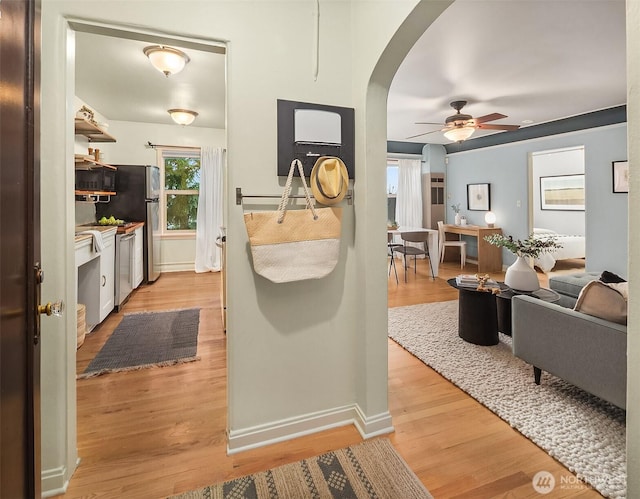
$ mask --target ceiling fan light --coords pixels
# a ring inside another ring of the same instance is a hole
[[[457,142],[461,142],[469,138],[474,132],[476,128],[470,127],[460,126],[462,127],[458,127],[452,128],[444,132],[444,136],[449,140]]]
[[[198,113],[194,111],[183,109],[169,109],[168,112],[175,123],[186,126],[191,124],[195,119],[198,115]]]
[[[176,74],[183,70],[185,66],[191,59],[183,52],[175,48],[158,45],[145,47],[143,50],[144,54],[148,57],[152,65],[159,71],[168,76]]]

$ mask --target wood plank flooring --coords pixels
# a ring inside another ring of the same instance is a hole
[[[230,456],[226,456],[226,372],[225,341],[220,314],[220,275],[182,272],[162,275],[156,283],[139,288],[124,308],[125,313],[201,306],[198,353],[201,361],[169,367],[105,375],[77,382],[78,418],[78,449],[81,462],[70,482],[67,493],[58,498],[160,498],[290,462],[360,442],[361,438],[354,426],[347,426]],[[571,476],[570,472],[492,413],[393,342],[389,340],[389,403],[395,430],[389,437],[394,446],[436,498],[540,497],[532,487],[532,477],[541,470],[549,471],[558,478]],[[410,273],[406,284],[400,267],[398,286],[392,274],[389,280],[389,306],[456,299],[458,293],[446,284],[446,279],[460,273],[455,263],[441,265],[441,276],[434,281],[428,276],[428,263],[419,260],[417,274]],[[77,371],[82,372],[121,320],[123,313],[114,313],[89,336],[77,354]],[[584,485],[571,490],[558,488],[546,497],[601,497]],[[471,264],[464,272],[476,272]]]

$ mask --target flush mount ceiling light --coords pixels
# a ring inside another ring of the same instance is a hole
[[[152,65],[159,71],[168,76],[176,74],[183,70],[185,66],[191,59],[183,52],[177,49],[170,47],[158,45],[153,46],[148,46],[143,49],[144,54],[148,57]]]
[[[457,142],[461,142],[467,139],[474,133],[475,129],[474,127],[464,126],[457,126],[444,132],[444,136],[448,139]]]
[[[198,115],[198,113],[194,111],[183,109],[169,109],[168,112],[175,123],[182,125],[190,125],[195,119]]]

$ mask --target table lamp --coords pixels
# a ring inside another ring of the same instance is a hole
[[[496,219],[496,217],[494,213],[490,211],[488,211],[485,215],[485,223],[486,221],[488,227],[493,229]]]

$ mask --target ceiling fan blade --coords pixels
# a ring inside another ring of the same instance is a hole
[[[509,125],[503,124],[505,125],[495,124],[479,124],[475,127],[479,129],[494,130],[502,130],[511,131],[519,129],[521,127],[518,125]]]
[[[488,115],[487,115],[476,118],[474,118],[474,120],[476,124],[483,123],[488,121],[492,121],[505,118],[508,116],[498,113],[493,113]]]
[[[404,139],[406,140],[418,137],[425,135],[442,131],[442,129],[437,129],[439,130],[435,130],[407,137]]]
[[[435,125],[442,126],[442,123],[426,122],[415,122],[415,124],[420,124]]]

